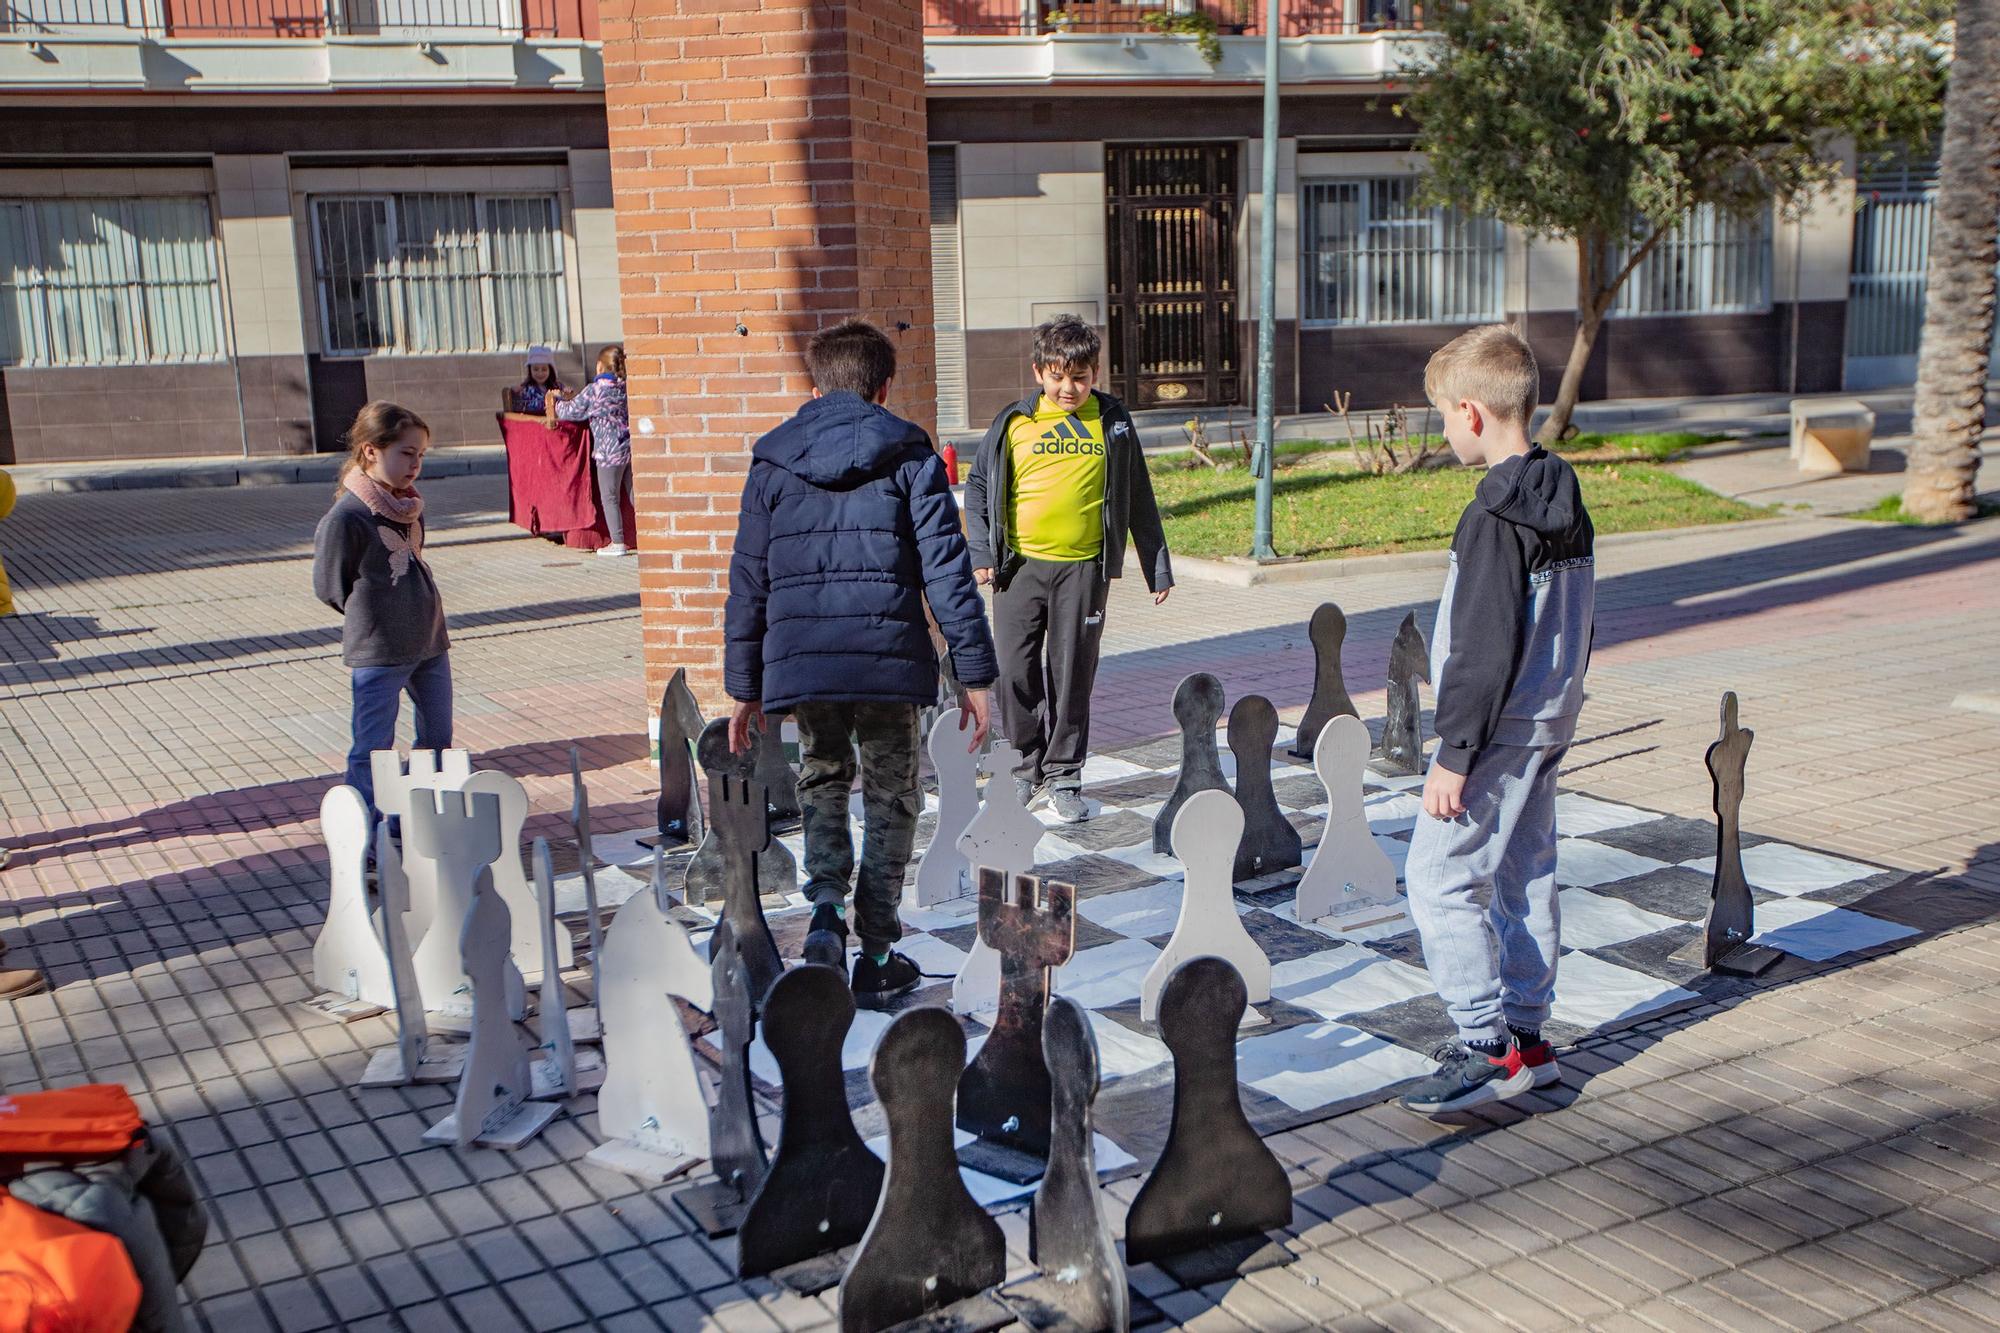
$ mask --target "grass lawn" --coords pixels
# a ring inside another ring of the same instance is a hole
[[[1845,516],[1853,519],[1895,523],[1913,526],[1923,526],[1923,521],[1903,511],[1900,493],[1884,497],[1874,505]],[[1980,518],[1988,517],[2000,512],[2000,502],[1978,501],[1976,507],[1975,517]]]
[[[1326,558],[1445,547],[1483,472],[1454,465],[1397,476],[1373,476],[1354,468],[1346,451],[1315,441],[1289,441],[1280,446],[1274,488],[1274,544],[1281,555]],[[1598,533],[1630,532],[1744,520],[1771,512],[1723,497],[1668,472],[1656,462],[1714,437],[1679,432],[1667,435],[1581,435],[1561,449],[1577,467],[1587,504]],[[1190,454],[1169,454],[1151,459],[1153,481],[1171,549],[1191,556],[1214,558],[1246,555],[1254,522],[1254,481],[1241,465],[1218,471],[1203,466],[1189,467]]]

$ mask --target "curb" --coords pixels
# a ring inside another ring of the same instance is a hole
[[[1314,560],[1293,559],[1262,566],[1246,558],[1215,559],[1174,556],[1174,574],[1201,582],[1237,587],[1282,586],[1350,576],[1429,568],[1444,569],[1449,563],[1449,548]],[[1596,545],[1617,547],[1678,538],[1719,529],[1740,530],[1812,523],[1826,516],[1792,515],[1777,517],[1598,536]],[[1134,573],[1141,571],[1135,556],[1128,553],[1126,568]]]
[[[73,493],[131,490],[249,487],[320,483],[332,484],[339,471],[342,455],[324,454],[281,460],[249,460],[233,465],[198,465],[184,468],[156,467],[64,473],[51,468],[49,475],[37,475],[37,464],[10,469],[21,493]],[[425,460],[424,478],[507,475],[505,450],[496,446],[449,446]]]

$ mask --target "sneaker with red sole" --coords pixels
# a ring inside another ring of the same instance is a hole
[[[1439,1048],[1433,1055],[1441,1068],[1412,1087],[1399,1101],[1407,1110],[1426,1115],[1448,1114],[1516,1096],[1534,1087],[1534,1074],[1522,1063],[1520,1050],[1510,1041],[1501,1055],[1487,1056],[1455,1040]]]

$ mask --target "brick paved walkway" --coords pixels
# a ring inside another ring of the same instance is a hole
[[[1746,827],[1919,871],[1901,909],[1908,920],[1952,931],[1842,972],[1800,974],[1734,1008],[1678,1016],[1593,1045],[1538,1110],[1440,1128],[1382,1107],[1277,1138],[1298,1190],[1291,1265],[1228,1286],[1183,1293],[1149,1268],[1136,1276],[1188,1328],[1989,1328],[2000,1322],[2000,1117],[1988,1048],[2000,1027],[2000,838],[1999,716],[1951,709],[1955,695],[1990,688],[2000,638],[2000,522],[1943,534],[1802,519],[1605,544],[1592,696],[1568,781],[1596,795],[1699,814],[1717,695],[1734,687],[1756,732]],[[320,1026],[300,1014],[324,882],[312,818],[346,744],[336,624],[307,595],[309,537],[324,487],[26,496],[0,535],[23,615],[0,624],[0,838],[16,852],[0,879],[0,938],[59,989],[0,1011],[0,1088],[100,1078],[126,1082],[189,1154],[214,1204],[218,1227],[187,1294],[209,1328],[826,1327],[832,1306],[730,1279],[731,1247],[708,1244],[630,1183],[579,1165],[595,1136],[588,1098],[523,1154],[458,1153],[418,1144],[448,1089],[352,1093],[346,1086],[386,1025]],[[428,485],[438,523],[430,549],[453,619],[461,741],[528,782],[541,829],[567,804],[567,745],[580,739],[602,828],[633,827],[649,816],[633,563],[580,559],[505,526],[498,478]],[[1189,585],[1157,611],[1125,587],[1114,601],[1099,694],[1099,745],[1166,732],[1172,684],[1198,667],[1296,710],[1310,685],[1302,622],[1328,596],[1350,612],[1349,673],[1364,712],[1379,711],[1388,641],[1406,610],[1427,624],[1440,570],[1408,567],[1251,591]],[[1017,1214],[1004,1223],[1020,1270],[1026,1229]]]

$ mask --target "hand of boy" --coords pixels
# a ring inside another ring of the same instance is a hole
[[[1171,592],[1171,588],[1165,588],[1160,590],[1153,595],[1153,601],[1156,606],[1163,604],[1167,600]]]
[[[1463,794],[1467,779],[1466,775],[1453,772],[1434,762],[1431,767],[1424,787],[1423,806],[1426,814],[1437,819],[1455,818],[1465,813]]]
[[[991,568],[978,568],[973,571],[976,583],[981,586],[991,586],[993,581]]]
[[[752,730],[760,732],[768,725],[759,703],[738,701],[735,705],[730,721],[729,738],[732,753],[741,755],[749,751],[752,744]]]
[[[962,731],[965,727],[968,719],[974,724],[974,733],[967,752],[977,753],[988,736],[990,723],[990,705],[988,692],[983,689],[964,690],[959,726]]]

